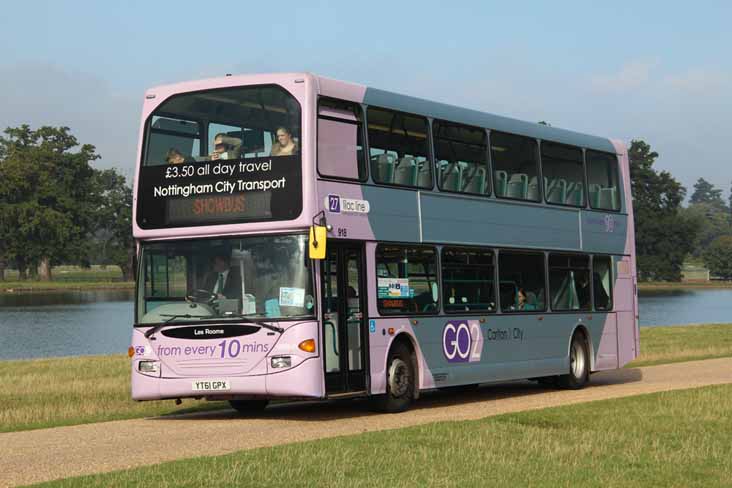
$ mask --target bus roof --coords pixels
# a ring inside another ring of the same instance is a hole
[[[277,83],[296,78],[311,77],[317,79],[322,92],[329,96],[337,96],[343,93],[354,95],[347,98],[367,104],[396,110],[504,132],[612,153],[617,153],[611,140],[601,137],[479,111],[396,93],[355,83],[338,80],[309,73],[270,73],[272,74],[237,75],[184,82],[151,88],[148,93],[162,90],[175,93],[242,84]]]

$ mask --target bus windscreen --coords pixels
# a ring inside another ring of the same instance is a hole
[[[221,89],[177,95],[163,102],[148,119],[138,186],[137,222],[141,228],[163,228],[273,220],[290,220],[300,215],[302,207],[302,177],[300,139],[301,109],[296,99],[280,87],[268,85]]]

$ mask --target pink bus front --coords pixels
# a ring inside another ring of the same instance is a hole
[[[313,148],[314,129],[306,114],[313,95],[312,78],[302,75],[232,77],[153,88],[145,96],[140,137],[138,169],[135,182],[134,235],[138,243],[139,268],[135,323],[130,351],[132,359],[132,397],[137,400],[196,397],[234,400],[234,406],[263,404],[260,400],[276,396],[297,397],[324,397],[323,372],[315,299],[315,275],[307,251],[307,230],[313,218]]]

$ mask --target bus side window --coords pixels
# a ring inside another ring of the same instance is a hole
[[[538,189],[538,146],[536,140],[527,137],[504,133],[491,132],[490,137],[491,157],[493,165],[494,177],[496,181],[496,196],[503,198],[536,201],[540,200]]]
[[[544,272],[544,255],[540,253],[501,251],[499,255],[500,301],[503,312],[515,312],[544,311],[546,307]]]
[[[484,129],[435,120],[433,126],[434,144],[438,170],[437,180],[440,190],[483,195],[490,193],[490,185],[488,180],[487,135]]]
[[[616,211],[620,210],[620,196],[619,191],[617,158],[614,154],[609,154],[588,150],[586,154],[588,182],[589,190],[588,195],[591,208],[606,210],[612,210]]]
[[[596,310],[612,310],[613,305],[612,294],[612,280],[611,265],[612,259],[608,256],[593,256],[593,280],[594,304]]]
[[[366,179],[366,170],[363,149],[363,120],[361,107],[356,103],[326,98],[321,98],[319,102],[317,135],[318,139],[317,152],[317,158],[318,170],[321,175],[362,181]]]
[[[429,145],[427,119],[419,116],[369,106],[367,114],[368,126],[369,155],[373,178],[376,183],[391,184],[411,187],[432,188],[431,166],[429,156]]]
[[[493,251],[481,249],[457,248],[443,248],[441,261],[442,271],[444,308],[447,313],[456,313],[474,311],[494,312],[496,309],[494,283],[494,264]]]
[[[546,201],[551,203],[581,207],[585,207],[584,175],[582,149],[570,146],[548,142],[541,142],[542,170],[544,178]]]
[[[437,254],[434,248],[418,246],[404,246],[378,245],[376,253],[377,279],[377,302],[380,313],[385,315],[396,314],[430,314],[437,313],[439,309],[439,288],[437,280]]]

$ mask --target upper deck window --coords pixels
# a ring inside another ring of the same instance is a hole
[[[293,219],[300,214],[302,207],[302,177],[300,140],[301,110],[296,99],[281,87],[266,85],[210,90],[176,95],[164,101],[147,120],[142,165],[139,172],[137,223],[141,228],[158,228]]]
[[[538,177],[538,148],[536,140],[526,137],[503,133],[492,132],[490,137],[492,162],[493,160],[495,194],[499,197],[522,200],[539,201],[540,195]]]
[[[366,175],[363,148],[363,119],[361,107],[355,103],[325,98],[321,98],[319,102],[318,115],[318,170],[321,175],[354,180],[366,180]]]
[[[544,179],[544,192],[547,203],[584,207],[585,203],[584,174],[583,167],[582,152],[579,148],[548,142],[542,142],[541,146],[542,160],[542,167]]]
[[[588,194],[591,207],[597,209],[620,211],[620,200],[617,167],[617,157],[612,154],[598,152],[588,150],[586,154],[588,179]]]
[[[435,120],[433,126],[434,142],[438,176],[438,185],[441,190],[482,195],[490,193],[489,175],[487,157],[487,135],[484,129]]]
[[[369,149],[372,175],[375,182],[405,186],[428,188],[433,186],[429,155],[428,127],[427,118],[379,108],[369,107],[367,113]]]

